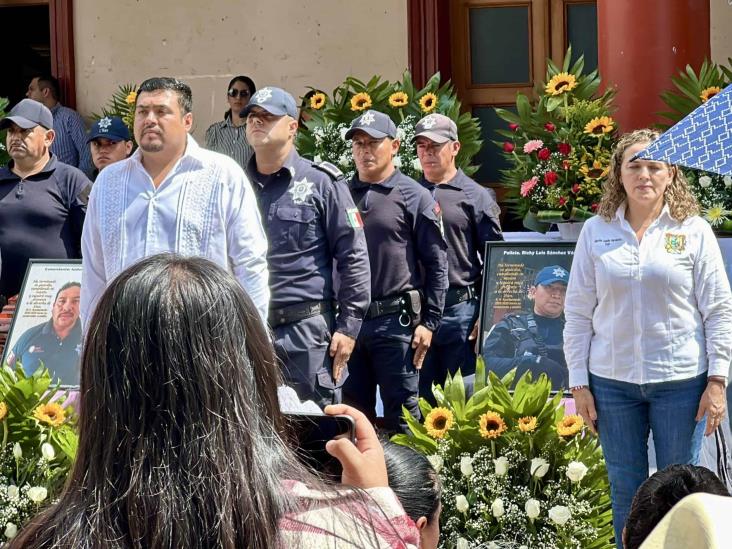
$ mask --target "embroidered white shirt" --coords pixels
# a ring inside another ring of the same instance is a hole
[[[638,384],[688,379],[708,371],[708,375],[728,376],[732,344],[732,295],[718,243],[710,225],[699,217],[692,217],[680,223],[671,218],[667,206],[645,232],[640,243],[625,217],[624,204],[609,223],[598,216],[586,222],[579,237],[571,269],[565,304],[564,350],[569,372],[569,385],[588,385],[588,371],[600,377]]]
[[[90,318],[96,302],[109,282],[126,267],[142,258],[163,252],[173,252],[186,256],[200,256],[210,260],[232,273],[247,292],[266,323],[269,299],[268,274],[266,258],[267,242],[261,223],[254,193],[244,172],[232,159],[224,155],[203,149],[189,136],[185,153],[157,188],[141,163],[141,153],[139,149],[128,159],[112,164],[100,172],[91,192],[82,236],[82,287],[80,308],[83,323]]]

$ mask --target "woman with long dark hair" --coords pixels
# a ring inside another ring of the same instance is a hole
[[[213,124],[207,129],[205,136],[205,147],[210,150],[216,151],[231,157],[244,169],[253,151],[246,138],[245,124],[246,120],[240,116],[241,111],[247,106],[251,97],[256,91],[256,87],[252,79],[247,76],[235,76],[229,83],[227,90],[227,100],[229,107],[224,116],[224,120]]]
[[[418,534],[389,488],[382,449],[364,415],[346,406],[333,406],[327,413],[347,413],[356,419],[358,444],[346,440],[330,441],[326,449],[343,463],[343,481],[349,488],[327,485],[299,462],[284,440],[286,425],[279,410],[276,388],[281,381],[272,346],[254,306],[235,279],[207,260],[169,255],[150,256],[121,273],[104,292],[88,327],[82,360],[78,455],[61,499],[38,517],[10,544],[16,548],[223,548],[326,547],[341,542],[338,547],[415,547]]]

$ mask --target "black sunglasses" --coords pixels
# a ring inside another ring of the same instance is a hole
[[[238,97],[247,98],[251,95],[249,90],[240,90],[232,88],[230,89],[229,89],[227,93],[229,97],[236,98]]]

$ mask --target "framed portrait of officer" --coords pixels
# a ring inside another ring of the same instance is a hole
[[[30,375],[42,365],[48,368],[54,381],[58,380],[65,387],[79,386],[82,333],[79,309],[81,282],[81,260],[50,260],[30,259],[3,355],[3,363],[13,367],[19,362],[26,374]]]
[[[479,348],[488,369],[501,377],[516,367],[517,377],[530,370],[534,379],[544,372],[551,379],[553,391],[568,390],[568,372],[563,350],[564,302],[575,246],[575,242],[487,242],[481,307]]]

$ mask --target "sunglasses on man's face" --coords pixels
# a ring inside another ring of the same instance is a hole
[[[246,98],[250,97],[251,94],[250,94],[249,90],[240,90],[233,88],[232,88],[227,91],[229,97],[235,98],[239,97]]]

